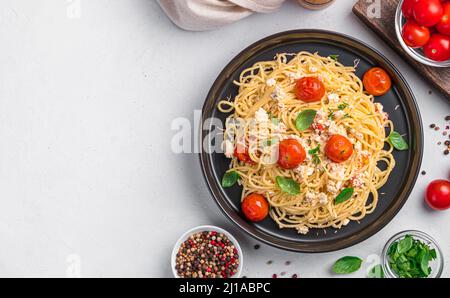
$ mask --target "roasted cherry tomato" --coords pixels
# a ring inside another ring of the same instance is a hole
[[[244,198],[241,204],[242,211],[247,219],[253,222],[257,222],[261,221],[267,217],[269,210],[269,205],[265,197],[259,194],[251,194]]]
[[[254,164],[256,163],[252,160],[251,159],[247,147],[242,145],[243,144],[238,144],[235,149],[234,154],[234,156],[238,158],[241,161],[250,164]]]
[[[329,159],[337,163],[343,162],[347,160],[352,156],[353,152],[353,146],[351,142],[346,137],[339,135],[333,135],[328,141],[325,148],[325,153]]]
[[[439,32],[448,36],[450,36],[450,3],[448,2],[443,4],[444,12],[444,13],[440,21],[436,26],[436,28]]]
[[[278,165],[284,169],[293,169],[299,166],[306,158],[306,153],[303,147],[297,140],[293,139],[287,139],[280,142],[279,146],[279,150]]]
[[[445,61],[450,59],[450,37],[445,35],[439,34],[433,34],[430,39],[428,43],[423,47],[423,49],[425,56],[433,60],[438,61]]]
[[[437,210],[445,210],[450,208],[450,182],[446,180],[436,180],[431,182],[427,188],[426,193],[426,201],[431,208]]]
[[[403,2],[402,9],[403,15],[408,19],[413,19],[414,17],[413,9],[415,4],[420,0],[406,0]]]
[[[380,96],[386,94],[390,89],[392,85],[391,79],[384,69],[378,67],[374,67],[369,70],[365,74],[363,78],[363,83],[366,90],[369,94],[376,96]]]
[[[320,101],[324,97],[325,93],[325,87],[322,81],[317,78],[313,77],[305,77],[298,80],[296,84],[295,92],[298,99],[305,102],[313,102]]]
[[[429,41],[430,37],[430,30],[426,27],[422,26],[418,24],[414,21],[410,20],[404,26],[402,32],[402,36],[405,43],[410,47],[416,48],[421,47],[423,47]]]
[[[440,0],[419,0],[413,7],[413,12],[415,20],[422,26],[431,27],[437,24],[441,19],[444,12],[443,7]]]

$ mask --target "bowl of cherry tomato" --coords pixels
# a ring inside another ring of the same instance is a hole
[[[421,63],[429,66],[438,67],[450,67],[450,1],[446,0],[400,0],[397,10],[395,24],[397,37],[402,47],[412,58]]]

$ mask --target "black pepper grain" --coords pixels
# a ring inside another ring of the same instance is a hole
[[[259,246],[261,245],[257,244],[255,246],[254,244],[254,249],[257,250],[261,247]]]
[[[422,175],[426,175],[426,171],[422,171],[421,173]]]
[[[437,126],[435,124],[431,124],[430,127],[431,128],[433,129]]]

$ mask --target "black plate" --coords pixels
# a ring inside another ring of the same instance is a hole
[[[227,116],[216,109],[219,100],[237,95],[238,88],[233,85],[233,80],[238,80],[239,74],[245,69],[260,61],[272,60],[277,53],[295,53],[301,51],[317,52],[322,56],[339,55],[339,61],[345,65],[353,65],[356,59],[361,59],[356,72],[360,78],[370,67],[379,66],[386,70],[393,80],[393,88],[389,93],[375,100],[382,103],[393,121],[397,132],[404,134],[411,150],[393,153],[397,164],[390,176],[388,182],[379,190],[380,198],[375,212],[367,216],[359,223],[353,222],[339,230],[331,228],[323,229],[312,229],[308,235],[300,235],[293,229],[279,229],[275,222],[269,217],[262,222],[256,224],[248,222],[240,212],[241,188],[237,186],[224,190],[220,185],[221,178],[228,168],[230,161],[221,153],[209,153],[204,150],[200,155],[201,165],[205,179],[215,200],[226,215],[242,229],[259,240],[279,248],[303,252],[322,252],[338,250],[358,243],[373,235],[386,225],[398,212],[406,201],[416,181],[421,164],[423,149],[423,135],[420,115],[413,95],[406,81],[392,63],[380,53],[367,45],[353,38],[333,32],[318,30],[297,30],[276,34],[255,43],[243,51],[226,66],[213,85],[208,95],[202,111],[202,125],[200,135],[201,143],[217,125],[204,120],[212,117],[220,119],[223,124]]]

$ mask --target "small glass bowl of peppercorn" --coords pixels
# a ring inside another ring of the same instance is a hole
[[[243,264],[242,255],[242,251],[236,239],[228,232],[220,227],[206,225],[194,228],[183,234],[176,243],[172,252],[171,263],[173,273],[176,278],[240,278]]]
[[[442,252],[436,241],[430,236],[424,232],[413,230],[407,230],[399,233],[393,236],[386,244],[382,253],[382,266],[386,278],[439,278],[443,271],[444,262]]]

